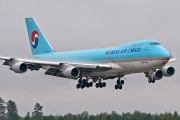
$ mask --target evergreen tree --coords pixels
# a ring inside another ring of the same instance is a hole
[[[49,116],[44,117],[46,116],[44,116],[43,120],[55,120],[54,116],[53,115],[49,115]]]
[[[87,111],[85,111],[80,114],[84,117],[88,116],[86,117],[90,116],[89,115]]]
[[[173,120],[178,120],[178,117],[180,119],[179,115],[178,114],[176,110],[173,115]]]
[[[5,117],[6,113],[5,115],[6,107],[3,105],[5,104],[4,100],[0,97],[0,120],[4,120],[5,118]]]
[[[139,111],[135,110],[134,114],[133,112],[133,117],[135,120],[139,120],[142,119],[142,115],[144,115]]]
[[[34,108],[33,117],[34,118],[38,120],[42,119],[43,114],[42,111],[43,106],[42,106],[38,103],[37,102]]]
[[[111,119],[113,120],[115,120],[119,119],[120,116],[118,115],[116,111],[112,111],[111,114]]]
[[[64,118],[66,120],[73,120],[73,115],[70,113],[69,113],[65,115]]]
[[[173,120],[172,114],[170,113],[164,112],[166,113],[162,116],[164,116],[164,120]]]
[[[61,116],[58,116],[58,120],[63,120],[63,116],[59,115]],[[77,116],[77,115],[76,114],[76,116]]]
[[[100,119],[103,120],[107,120],[108,113],[106,112],[102,113],[99,115],[101,116]]]
[[[26,115],[24,120],[30,120],[30,114],[31,113],[27,112],[27,115]]]
[[[89,120],[95,120],[95,116],[94,115],[90,115],[89,118]]]
[[[18,120],[19,119],[18,114],[17,106],[16,106],[15,102],[14,102],[10,100],[7,102],[7,117],[11,120]]]

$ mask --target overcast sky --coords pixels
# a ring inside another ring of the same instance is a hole
[[[28,57],[31,53],[24,18],[27,17],[33,17],[36,21],[54,49],[57,51],[65,51],[115,46],[123,44],[128,42],[145,39],[157,39],[161,44],[175,55],[177,59],[180,59],[179,49],[180,33],[180,0],[94,0],[55,0],[51,1],[37,0],[14,0],[0,0],[0,55],[18,57]],[[97,114],[101,112],[110,112],[114,110],[119,113],[126,112],[132,112],[135,110],[139,110],[143,112],[157,113],[178,111],[180,115],[180,80],[178,76],[180,68],[179,60],[177,62],[170,64],[176,68],[176,73],[173,77],[161,79],[154,84],[149,84],[143,73],[130,75],[126,76],[127,79],[122,91],[113,89],[116,82],[116,80],[107,81],[107,87],[102,89],[90,88],[89,89],[77,90],[76,87],[77,81],[73,80],[54,77],[44,75],[45,71],[41,70],[37,72],[28,72],[24,74],[16,74],[6,66],[0,66],[0,95],[5,101],[12,100],[16,102],[20,115],[25,116],[28,111],[32,113],[34,106],[37,102],[43,105],[43,111],[45,115],[54,114],[52,115],[70,113],[77,114],[87,110],[91,114]],[[0,61],[1,65],[4,61]]]

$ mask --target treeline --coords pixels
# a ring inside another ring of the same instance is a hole
[[[36,103],[34,107],[34,111],[30,114],[31,113],[27,112],[27,115],[24,117],[19,116],[16,104],[14,101],[10,100],[6,103],[1,97],[0,100],[0,120],[180,120],[180,116],[176,111],[172,114],[173,113],[155,114],[145,113],[138,111],[133,112],[135,113],[125,113],[119,114],[115,112],[117,111],[112,111],[110,114],[106,112],[101,113],[96,115],[89,115],[87,111],[85,111],[79,114],[73,114],[69,113],[65,115],[55,115],[57,116],[49,115],[43,115],[42,108],[43,110],[43,106],[42,106],[38,103]]]

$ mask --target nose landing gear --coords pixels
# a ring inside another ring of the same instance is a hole
[[[119,77],[116,83],[117,83],[115,86],[116,91],[118,89],[120,89],[121,91],[123,84],[124,86],[124,80],[120,80],[120,79]]]

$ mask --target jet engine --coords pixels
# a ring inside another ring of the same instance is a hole
[[[18,62],[16,63],[11,66],[10,65],[10,70],[14,71],[16,73],[25,73],[27,71],[28,67],[29,66],[25,63],[21,62]]]
[[[175,69],[173,67],[169,66],[165,66],[161,68],[162,72],[163,70],[164,76],[169,77],[173,76],[175,72]]]
[[[69,67],[67,68],[62,72],[64,77],[69,78],[78,78],[80,74],[80,70],[77,68],[73,67]]]
[[[162,70],[158,69],[155,71],[150,71],[144,74],[146,74],[146,77],[151,78],[153,78],[155,80],[159,80],[163,77],[163,73]]]
[[[163,74],[162,70],[158,69],[153,73],[153,78],[156,80],[161,80],[159,79],[163,78]]]

